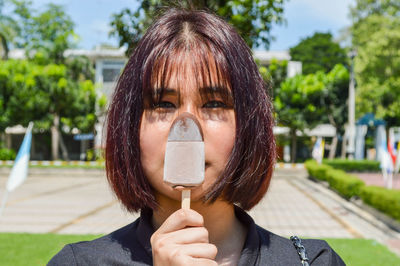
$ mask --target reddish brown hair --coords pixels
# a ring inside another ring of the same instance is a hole
[[[151,85],[155,69],[164,76],[163,80],[167,79],[164,74],[171,56],[181,49],[195,49],[197,55],[202,54],[205,62],[200,68],[201,75],[208,76],[210,53],[220,79],[224,84],[228,83],[232,91],[236,122],[236,139],[231,155],[224,171],[204,197],[205,201],[212,202],[221,197],[226,201],[237,204],[247,210],[251,208],[259,202],[268,189],[275,161],[275,142],[272,131],[273,123],[271,100],[268,95],[269,88],[263,80],[254,61],[250,50],[243,40],[233,28],[219,17],[204,11],[193,11],[177,9],[171,9],[153,23],[141,40],[131,56],[118,81],[109,110],[107,124],[106,155],[106,168],[108,180],[117,196],[129,211],[136,211],[146,208],[156,208],[157,204],[151,187],[144,174],[140,159],[139,129],[147,93]],[[184,34],[190,34],[190,42],[196,44],[188,47]],[[160,59],[164,69],[160,71]]]

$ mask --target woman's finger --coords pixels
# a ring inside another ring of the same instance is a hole
[[[174,254],[180,257],[180,255],[184,256],[188,256],[193,258],[214,260],[216,256],[218,251],[215,245],[207,243],[195,243],[191,244],[187,244],[181,245],[177,247],[176,248],[178,254]]]
[[[189,209],[179,209],[168,217],[160,227],[157,231],[159,233],[166,233],[176,231],[180,229],[182,229],[186,227],[190,227],[203,226],[204,222],[203,217],[197,212],[193,210]]]
[[[188,227],[183,229],[182,229],[172,232],[163,234],[159,237],[162,238],[164,242],[165,241],[170,243],[179,244],[203,243],[209,243],[209,237],[208,230],[204,227]]]

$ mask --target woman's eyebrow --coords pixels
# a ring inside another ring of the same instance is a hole
[[[165,88],[161,87],[162,88],[155,88],[153,91],[153,95],[157,96],[159,95],[172,94],[176,94],[178,93],[176,89],[169,88]]]
[[[201,87],[199,90],[201,95],[218,95],[232,97],[232,92],[227,87],[223,86],[204,86],[206,87]]]

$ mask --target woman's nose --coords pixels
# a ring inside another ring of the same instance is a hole
[[[187,102],[182,105],[181,106],[178,110],[178,115],[181,115],[183,113],[188,113],[194,116],[198,119],[199,119],[198,115],[199,113],[194,102]]]

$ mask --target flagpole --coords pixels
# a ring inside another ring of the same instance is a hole
[[[4,195],[3,197],[2,204],[0,210],[0,218],[2,214],[6,204],[8,197],[8,190],[6,190]]]

